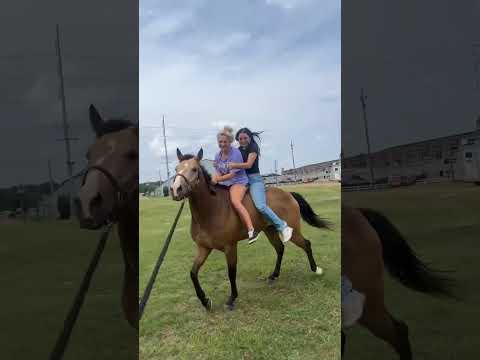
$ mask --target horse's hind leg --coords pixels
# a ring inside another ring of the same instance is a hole
[[[345,345],[346,340],[346,336],[344,332],[343,331],[342,329],[341,334],[341,355],[343,358]]]
[[[408,336],[408,326],[402,322],[395,320],[387,311],[384,306],[372,306],[367,304],[364,310],[360,323],[376,336],[382,339],[391,345],[399,355],[401,360],[411,360],[412,358],[411,348]]]
[[[231,294],[226,304],[229,309],[233,310],[235,305],[235,301],[238,296],[238,293],[236,283],[237,258],[237,248],[236,244],[232,246],[225,248],[225,253],[227,262],[228,270],[228,274],[231,286]]]
[[[293,243],[304,250],[307,256],[311,270],[317,274],[321,275],[324,271],[319,267],[318,267],[313,256],[311,245],[311,242],[303,237],[299,230],[295,229],[292,236],[291,242]]]
[[[203,265],[211,251],[211,249],[208,249],[201,246],[197,245],[197,254],[194,261],[191,271],[191,278],[194,285],[197,296],[203,305],[207,310],[211,310],[212,304],[211,300],[206,297],[204,292],[200,285],[198,278],[198,273],[202,265]]]
[[[279,277],[284,250],[284,246],[279,237],[278,233],[274,227],[269,227],[264,230],[265,234],[276,251],[277,257],[275,267],[273,272],[268,278],[269,282],[271,283]]]

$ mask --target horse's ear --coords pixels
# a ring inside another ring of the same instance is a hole
[[[183,157],[183,155],[179,149],[177,147],[177,157],[179,161],[182,161]]]
[[[89,108],[90,123],[91,123],[92,128],[97,136],[98,137],[102,136],[103,134],[103,120],[95,107],[91,104]]]
[[[201,148],[197,154],[197,157],[198,161],[201,161],[203,157],[203,148]]]

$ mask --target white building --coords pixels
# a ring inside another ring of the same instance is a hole
[[[282,170],[282,182],[293,181],[297,180],[302,182],[319,181],[341,181],[341,160],[332,160],[328,161],[299,167],[295,169]]]
[[[452,135],[388,148],[371,154],[375,182],[385,183],[412,182],[422,178],[467,181],[480,181],[480,118],[476,122],[477,129],[470,132]],[[366,153],[343,159],[343,183],[348,184],[366,183],[370,181],[370,174],[368,164],[368,159]]]

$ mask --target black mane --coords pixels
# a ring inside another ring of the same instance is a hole
[[[127,128],[134,127],[138,126],[136,124],[126,119],[114,118],[106,121],[102,123],[102,130],[101,128],[102,135],[112,133],[126,129]]]

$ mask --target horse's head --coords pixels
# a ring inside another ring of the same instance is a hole
[[[198,185],[201,181],[203,171],[200,162],[203,157],[203,149],[200,149],[196,156],[190,155],[183,155],[179,149],[177,149],[177,155],[179,162],[176,168],[176,174],[170,188],[170,192],[173,200],[179,201],[190,196],[192,192]]]
[[[78,196],[75,200],[75,204],[81,227],[91,229],[97,229],[114,217],[114,213],[121,204],[122,200],[138,186],[138,128],[126,120],[112,120],[104,121],[99,114],[95,107],[90,105],[90,123],[96,135],[96,141],[90,147],[86,155],[88,164]]]

